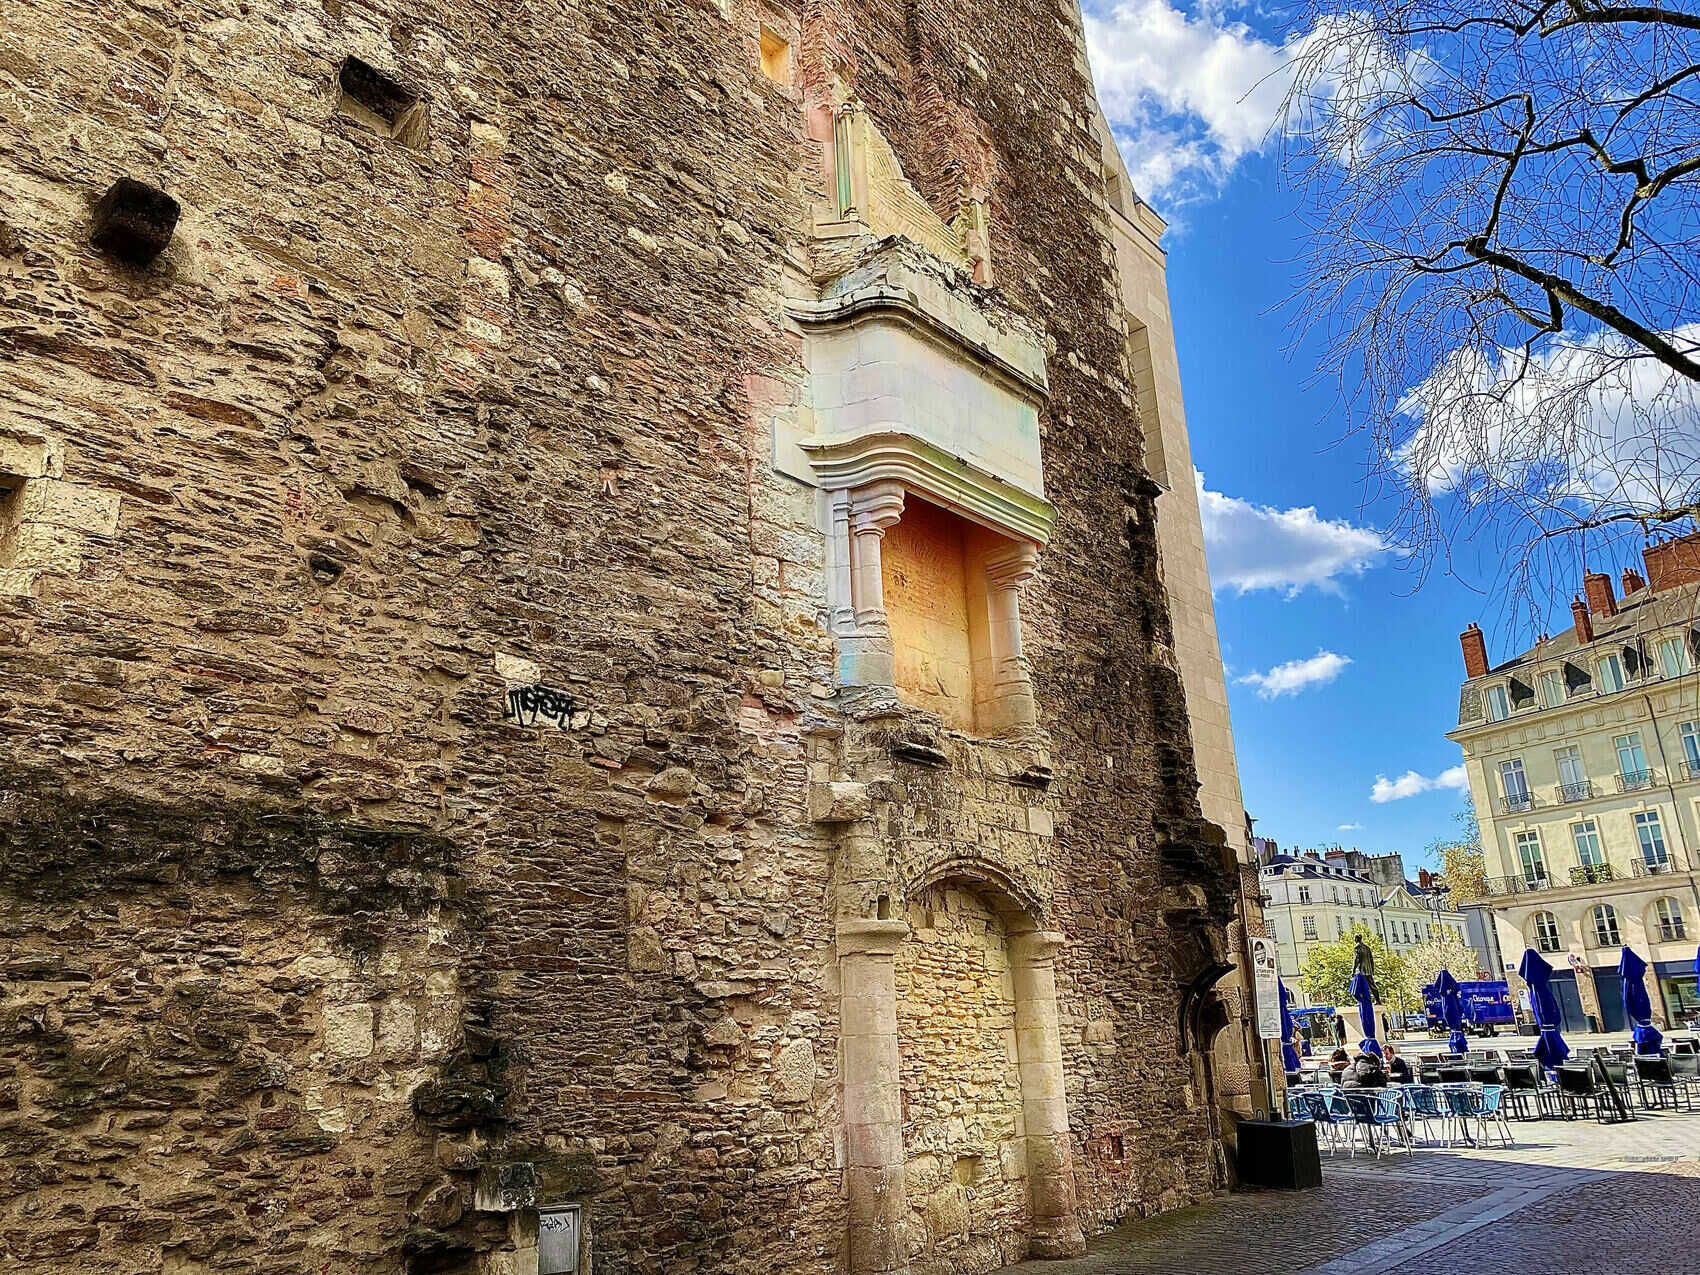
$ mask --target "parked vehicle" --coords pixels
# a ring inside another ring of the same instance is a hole
[[[1511,1027],[1516,1021],[1515,1010],[1507,981],[1502,980],[1472,980],[1460,982],[1460,998],[1464,1012],[1465,1030],[1480,1035],[1495,1035],[1499,1026]],[[1432,985],[1423,989],[1430,1031],[1445,1034],[1445,1025],[1439,996]]]

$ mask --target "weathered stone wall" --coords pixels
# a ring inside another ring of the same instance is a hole
[[[839,1272],[845,1256],[832,837],[809,818],[809,781],[884,748],[893,786],[875,793],[895,883],[922,891],[965,855],[1070,937],[1058,963],[1072,1136],[1085,1216],[1099,1223],[1215,1190],[1208,1106],[1179,1042],[1182,981],[1209,963],[1205,931],[1227,915],[1219,857],[1199,816],[1106,257],[1078,34],[1045,3],[583,6],[562,1],[1,2],[9,109],[0,125],[0,587],[0,1255],[27,1270],[362,1272],[533,1269],[537,1201],[582,1201],[596,1271]],[[801,84],[831,49],[928,204],[954,219],[967,181],[988,184],[998,285],[1052,343],[1045,479],[1060,526],[1023,603],[1046,750],[936,737],[944,763],[890,752],[901,709],[846,727],[822,619],[825,555],[812,494],[772,474],[769,408],[792,394],[800,366],[780,298],[809,272],[806,205],[821,192],[796,88],[761,73],[759,24],[790,38]],[[122,267],[87,244],[92,203],[122,174],[162,187],[184,210],[169,249],[145,270]],[[342,99],[336,70],[353,53],[420,94],[421,105],[392,131]],[[504,717],[510,689],[539,682],[574,699],[561,723]],[[1020,1232],[999,1223],[986,1251],[1008,1256]]]

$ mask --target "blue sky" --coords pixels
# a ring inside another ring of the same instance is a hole
[[[1413,865],[1429,840],[1455,831],[1451,816],[1461,805],[1460,751],[1443,736],[1454,723],[1461,666],[1457,633],[1474,619],[1488,631],[1491,659],[1505,658],[1520,639],[1491,593],[1499,562],[1472,560],[1470,551],[1423,579],[1376,532],[1393,511],[1369,498],[1363,442],[1346,437],[1332,383],[1314,384],[1315,348],[1292,349],[1282,302],[1295,288],[1298,196],[1283,187],[1268,127],[1280,98],[1278,36],[1249,9],[1135,0],[1112,6],[1088,0],[1088,28],[1100,96],[1141,194],[1171,220],[1168,278],[1195,464],[1203,476],[1206,530],[1245,801],[1259,832],[1290,846],[1341,842],[1375,852],[1400,850]]]

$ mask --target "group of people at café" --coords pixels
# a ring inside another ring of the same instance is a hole
[[[1346,1089],[1362,1089],[1383,1088],[1390,1084],[1409,1084],[1414,1078],[1410,1065],[1391,1043],[1384,1044],[1385,1059],[1366,1049],[1360,1043],[1357,1054],[1352,1055],[1343,1047],[1334,1049],[1324,1069],[1319,1069],[1318,1080],[1323,1079],[1323,1071],[1327,1072],[1334,1083]]]

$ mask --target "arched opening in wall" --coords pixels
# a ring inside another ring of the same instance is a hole
[[[933,886],[909,900],[912,936],[899,953],[895,964],[905,1180],[913,1233],[922,1237],[923,1254],[916,1267],[966,1273],[994,1269],[1025,1257],[1032,1223],[1016,1023],[1016,995],[1006,923],[981,895],[961,883]]]

